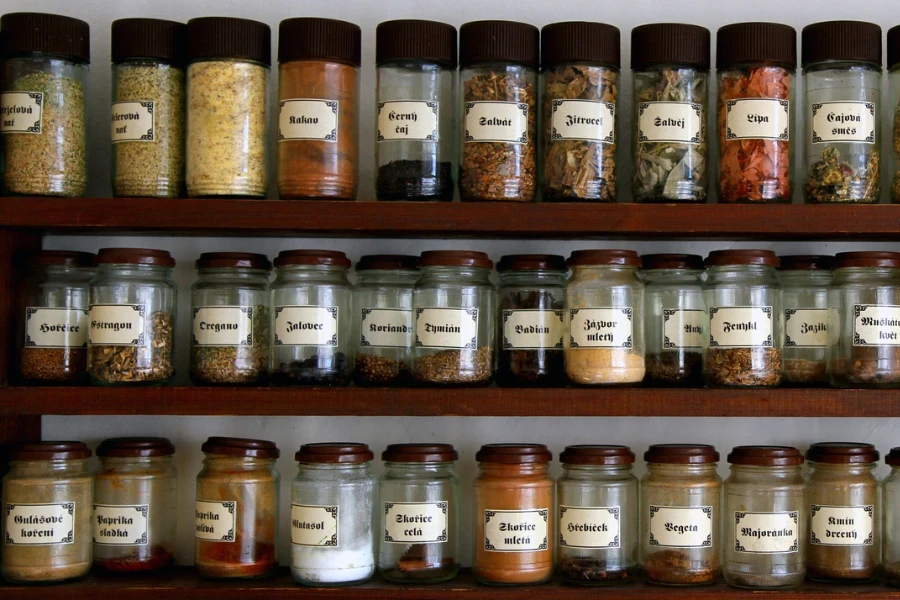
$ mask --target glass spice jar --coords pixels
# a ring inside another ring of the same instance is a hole
[[[900,203],[900,26],[896,26],[887,31],[887,66],[889,70],[889,82],[892,130],[892,147],[890,169],[891,186],[890,191],[890,202],[895,203]]]
[[[881,111],[882,41],[881,28],[875,24],[856,21],[830,21],[806,26],[802,32],[802,56],[807,137],[805,154],[807,203],[878,203],[880,190]]]
[[[212,578],[254,578],[269,575],[277,566],[277,535],[280,477],[275,464],[281,453],[274,443],[268,441],[222,437],[211,437],[200,447],[204,453],[203,468],[197,477],[195,512],[195,567],[202,576]]]
[[[374,538],[374,512],[376,497],[376,481],[370,470],[370,464],[375,456],[366,444],[352,443],[320,443],[303,445],[295,456],[300,471],[292,483],[291,534],[292,550],[291,571],[295,580],[304,585],[319,587],[331,587],[360,584],[371,578],[375,571]]]
[[[5,61],[3,67],[3,87],[0,94],[0,132],[3,136],[5,151],[4,183],[7,191],[14,195],[81,197],[85,195],[87,186],[86,90],[90,59],[90,31],[87,22],[64,16],[41,13],[10,13],[0,17],[0,29],[4,31]]]
[[[806,571],[806,486],[802,471],[803,456],[796,448],[776,446],[738,446],[727,456],[732,469],[724,484],[725,502],[724,525],[724,557],[723,572],[726,582],[733,587],[753,589],[777,589],[795,587],[803,582]]]
[[[343,21],[320,18],[294,18],[281,21],[279,29],[279,64],[278,166],[277,173],[279,196],[284,199],[319,198],[338,200],[355,200],[358,185],[359,73],[361,58],[361,31],[357,25]]]
[[[786,383],[806,386],[828,384],[827,361],[830,313],[828,307],[828,288],[831,282],[834,257],[815,255],[781,256],[778,276],[783,288],[784,329],[783,376]]]
[[[634,160],[633,195],[636,202],[705,202],[707,197],[708,165],[706,124],[708,107],[710,56],[710,31],[695,25],[672,23],[641,25],[632,31],[632,62],[634,95]]]
[[[19,329],[20,350],[18,363],[20,378],[27,383],[44,385],[85,383],[87,379],[87,348],[89,320],[89,282],[94,273],[95,255],[88,253],[45,249],[26,258],[28,273],[24,280],[22,297],[19,309],[21,318]]]
[[[882,519],[883,533],[883,566],[887,581],[891,585],[896,586],[900,585],[900,527],[897,522],[900,517],[900,447],[895,447],[885,456],[885,463],[891,467],[890,475],[883,481],[882,489],[883,507]]]
[[[881,557],[880,522],[881,515],[879,483],[875,473],[880,455],[872,444],[831,442],[811,444],[807,452],[810,469],[808,486],[809,518],[809,544],[807,554],[807,570],[809,578],[816,581],[861,583],[875,580],[880,572]]]
[[[544,387],[563,387],[566,382],[564,358],[565,291],[567,271],[565,260],[561,255],[510,255],[502,257],[496,268],[500,274],[499,301],[501,334],[497,382],[503,386]]]
[[[174,377],[174,336],[177,301],[177,287],[171,276],[176,262],[167,251],[135,248],[102,248],[97,255],[98,271],[90,283],[90,308],[87,365],[92,384],[99,385],[165,384]]]
[[[662,386],[703,386],[703,356],[706,310],[702,292],[703,260],[699,255],[679,254],[649,254],[641,257],[643,265],[641,276],[645,284],[645,305],[646,383]]]
[[[4,540],[0,572],[6,581],[14,583],[44,583],[65,581],[82,577],[89,572],[92,560],[91,519],[94,480],[85,462],[92,454],[83,442],[37,442],[14,445],[9,452],[9,471],[2,480],[3,517],[0,521],[0,534]]]
[[[459,571],[459,478],[453,469],[458,454],[451,444],[392,444],[381,454],[386,468],[379,482],[380,496],[378,511],[383,518],[379,538],[379,570],[384,580],[401,583],[438,583],[453,579]]]
[[[94,563],[105,570],[120,573],[158,570],[173,565],[176,544],[177,470],[173,463],[174,447],[167,438],[115,438],[104,440],[96,450],[102,467],[96,476],[93,519]]]
[[[722,250],[711,252],[705,261],[707,268],[707,278],[703,285],[703,292],[708,314],[708,335],[705,341],[704,377],[709,387],[776,387],[782,382],[782,356],[783,336],[782,289],[775,270],[779,264],[776,254],[768,250]]]
[[[415,337],[413,376],[418,382],[430,385],[463,386],[485,386],[490,384],[493,376],[496,307],[497,303],[496,291],[490,279],[493,263],[484,252],[469,251],[428,251],[421,254],[419,263],[422,273],[414,288],[413,298]]]
[[[565,365],[568,378],[573,384],[590,385],[615,385],[640,383],[645,374],[644,337],[644,285],[637,273],[642,261],[636,252],[628,250],[579,250],[572,253],[567,262],[572,271],[566,287],[567,309],[565,331]]]
[[[462,88],[459,190],[462,201],[509,201],[530,202],[535,200],[537,184],[536,148],[537,144],[537,73],[539,58],[539,30],[531,25],[509,21],[477,21],[464,24],[460,29],[460,60]]]
[[[554,570],[553,556],[556,520],[554,516],[554,482],[549,473],[549,464],[553,456],[546,446],[539,444],[485,444],[476,455],[480,471],[474,483],[474,520],[475,524],[473,574],[479,583],[499,586],[540,584],[550,580]]]
[[[269,26],[256,21],[226,17],[205,17],[190,20],[187,25],[188,53],[187,87],[186,184],[189,197],[241,197],[262,198],[266,196],[267,94],[268,79],[271,62],[271,32]]]
[[[455,79],[457,67],[457,32],[454,26],[432,21],[406,19],[380,23],[376,30],[376,54],[377,74],[376,97],[376,194],[378,200],[425,200],[452,201],[454,193],[453,173]]]
[[[196,263],[198,277],[192,288],[192,324],[190,372],[192,381],[198,385],[256,385],[266,382],[268,372],[270,314],[268,281],[272,263],[262,254],[227,252],[202,253]]]
[[[689,444],[658,444],[650,446],[644,455],[648,471],[641,480],[641,565],[646,582],[660,585],[683,586],[713,584],[721,572],[720,556],[721,552],[720,516],[723,483],[716,471],[719,454],[713,446]]]
[[[354,358],[350,355],[352,322],[353,288],[347,277],[350,261],[343,252],[322,250],[288,250],[280,252],[274,261],[276,275],[271,287],[271,319],[270,376],[273,383],[280,385],[344,386],[350,384]]]
[[[354,290],[354,328],[357,333],[358,347],[355,359],[354,382],[361,386],[405,385],[411,382],[413,343],[413,312],[412,308],[413,288],[419,276],[418,257],[401,255],[368,255],[360,258],[356,265],[357,281]]]
[[[632,581],[638,576],[637,557],[638,535],[638,481],[632,473],[635,454],[626,446],[576,445],[566,447],[560,456],[564,474],[557,480],[558,524],[558,570],[565,582],[582,585],[614,584]]]
[[[113,189],[116,197],[180,197],[184,191],[185,97],[185,62],[186,26],[176,22],[156,19],[135,18],[114,21],[111,28],[112,60],[112,93],[111,126]]]
[[[790,203],[792,198],[792,158],[791,149],[794,115],[792,107],[796,66],[796,32],[792,27],[778,23],[751,22],[728,25],[719,29],[717,33],[719,163],[719,203]]]
[[[615,26],[599,23],[575,21],[546,25],[541,32],[543,106],[542,195],[544,201],[576,201],[615,202],[617,198],[616,177],[616,126],[620,63],[620,32]]]

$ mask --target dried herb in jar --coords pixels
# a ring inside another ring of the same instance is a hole
[[[252,345],[222,346],[193,346],[191,361],[191,377],[196,381],[208,384],[250,384],[259,383],[265,378],[268,367],[269,327],[269,311],[265,306],[257,305],[252,307],[253,311]]]
[[[149,332],[147,336],[147,344],[142,346],[95,345],[89,348],[88,371],[91,377],[97,381],[107,383],[133,383],[166,380],[174,375],[174,367],[172,358],[173,338],[173,317],[167,312],[156,312],[151,315]]]
[[[708,383],[713,386],[730,387],[741,386],[764,387],[776,386],[781,383],[782,375],[782,351],[774,348],[709,348],[706,352],[706,360],[705,371]]]
[[[809,170],[806,187],[806,199],[808,203],[874,203],[878,201],[880,169],[880,152],[874,148],[869,152],[858,156],[865,162],[843,159],[835,146],[826,146],[822,152],[820,160],[814,163]]]
[[[493,374],[493,351],[491,347],[485,346],[477,349],[477,351],[449,349],[416,359],[413,366],[414,377],[419,381],[434,384],[489,383]]]

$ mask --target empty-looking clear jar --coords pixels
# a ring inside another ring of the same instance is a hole
[[[885,456],[885,463],[891,467],[890,475],[883,482],[882,492],[883,496],[883,511],[882,515],[883,533],[883,556],[882,560],[888,583],[895,586],[900,585],[900,447],[895,447]]]
[[[784,331],[783,372],[785,382],[798,385],[820,385],[828,382],[827,361],[830,315],[828,307],[828,288],[831,282],[834,257],[813,255],[779,256],[780,264],[778,276],[783,288]]]
[[[891,184],[890,191],[890,199],[892,203],[900,203],[900,26],[895,26],[887,32],[887,64],[889,71],[889,80],[892,133],[891,139],[892,143],[891,159],[889,172]]]

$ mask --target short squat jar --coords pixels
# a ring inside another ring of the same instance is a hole
[[[90,571],[92,558],[91,519],[94,480],[85,462],[92,453],[82,442],[36,442],[16,445],[11,449],[9,469],[2,482],[3,511],[0,526],[3,543],[0,573],[6,581],[13,583],[45,583],[65,581],[82,577]]]
[[[888,584],[895,586],[900,586],[900,526],[897,525],[900,521],[900,447],[894,447],[885,458],[885,463],[891,467],[890,475],[884,480],[882,489],[883,499],[883,511],[882,515],[883,533],[883,565]]]
[[[165,250],[131,248],[103,248],[97,254],[98,271],[90,283],[90,315],[88,347],[88,372],[94,385],[162,385],[171,381],[175,372],[173,353],[176,309],[177,305],[177,287],[171,276],[176,260]]]
[[[485,253],[470,251],[426,251],[420,257],[421,275],[415,286],[413,296],[415,339],[413,374],[415,380],[426,385],[447,386],[488,386],[493,378],[496,304],[496,291],[490,280],[493,263]]]
[[[831,314],[828,308],[828,288],[831,282],[834,257],[817,255],[791,255],[780,257],[778,276],[783,288],[784,338],[783,361],[783,377],[786,384],[805,386],[820,386],[828,383],[827,360],[830,319]]]
[[[808,576],[812,581],[862,583],[874,580],[879,574],[881,562],[881,514],[879,483],[875,473],[880,455],[872,444],[831,442],[812,444],[806,453],[810,468],[808,490],[809,514],[809,543],[807,555]]]
[[[370,465],[374,455],[367,445],[358,443],[316,443],[302,446],[295,456],[299,471],[292,484],[291,525],[291,542],[292,546],[291,571],[295,580],[304,585],[319,587],[330,587],[360,584],[372,577],[376,567],[374,551],[374,512],[377,493],[375,477],[371,474]]]
[[[350,384],[352,373],[352,355],[348,354],[353,345],[351,332],[352,324],[353,288],[346,275],[351,263],[343,252],[322,250],[290,250],[281,252],[274,261],[275,278],[271,286],[271,323],[270,372],[272,383],[280,385],[343,386]]]
[[[753,589],[778,589],[794,587],[803,583],[806,571],[807,506],[804,481],[802,470],[803,456],[796,448],[775,446],[738,446],[727,456],[732,469],[724,484],[725,502],[723,541],[724,555],[723,571],[726,582],[733,587]]]
[[[644,339],[644,285],[637,273],[642,261],[636,252],[628,250],[580,250],[572,253],[567,262],[571,272],[566,291],[567,305],[565,344],[565,365],[568,378],[573,384],[588,385],[627,385],[641,382],[645,374]]]
[[[459,511],[459,479],[454,469],[458,454],[451,444],[392,444],[381,454],[386,468],[379,482],[380,494],[376,512],[382,520],[381,527],[377,528],[379,552],[378,563],[379,571],[385,580],[400,583],[437,583],[451,580],[457,575],[460,566]]]
[[[721,573],[721,552],[720,514],[723,495],[723,482],[716,472],[719,455],[713,446],[685,444],[660,444],[650,446],[644,456],[648,470],[641,481],[641,529],[640,533],[641,565],[646,581],[653,584],[675,586],[687,586],[713,584]]]
[[[638,482],[632,472],[635,455],[627,446],[576,445],[567,447],[559,457],[564,471],[557,483],[558,554],[557,569],[565,582],[580,585],[599,585],[626,583],[636,580],[638,573],[638,521],[639,511]]]
[[[889,172],[890,190],[890,201],[895,204],[900,202],[900,26],[895,26],[887,32],[887,65],[889,70],[890,104],[892,129],[891,130],[891,144],[892,148]]]
[[[173,462],[175,448],[167,438],[115,438],[104,440],[96,450],[102,467],[96,476],[93,520],[94,564],[107,571],[121,573],[152,571],[169,567],[173,564],[176,543],[177,503],[177,470]]]

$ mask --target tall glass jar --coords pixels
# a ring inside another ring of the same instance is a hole
[[[415,286],[413,296],[415,339],[413,377],[421,383],[429,385],[467,386],[488,386],[493,378],[496,305],[496,291],[490,279],[493,263],[484,252],[468,251],[428,251],[421,254],[419,263],[422,273]]]
[[[900,252],[840,252],[836,257],[834,274],[829,293],[829,306],[832,325],[829,329],[828,373],[831,384],[838,387],[890,388],[900,387],[900,293]]]
[[[292,484],[291,533],[292,550],[291,571],[295,580],[305,586],[328,587],[360,584],[369,579],[375,573],[374,536],[374,512],[376,497],[376,480],[369,468],[374,455],[367,445],[358,443],[317,443],[303,445],[296,455],[299,471]]]
[[[830,313],[828,309],[828,288],[831,282],[834,257],[817,255],[793,255],[779,257],[780,265],[778,276],[783,288],[784,330],[783,373],[785,383],[806,386],[828,384],[827,361]]]
[[[198,276],[192,287],[192,327],[190,372],[192,381],[198,385],[257,385],[266,381],[268,372],[270,315],[268,281],[272,263],[262,254],[226,252],[202,253],[196,264]]]
[[[392,444],[381,454],[386,468],[379,482],[380,496],[377,512],[381,515],[382,521],[379,531],[379,571],[385,580],[402,583],[437,583],[451,580],[457,575],[460,565],[459,542],[459,479],[454,469],[458,454],[451,444]]]
[[[565,328],[565,363],[567,376],[572,383],[584,385],[610,385],[633,384],[641,382],[645,374],[644,337],[644,285],[637,273],[642,261],[636,252],[628,250],[579,250],[572,253],[567,262],[572,271],[566,287],[567,308]]]
[[[549,580],[554,572],[553,556],[556,521],[554,513],[554,482],[549,473],[549,464],[553,456],[546,446],[538,444],[486,444],[476,454],[480,473],[474,483],[474,554],[472,570],[476,580],[483,584],[503,586],[540,584]]]
[[[271,287],[271,322],[270,373],[272,382],[279,385],[343,386],[350,384],[353,365],[350,349],[353,344],[351,332],[352,324],[353,288],[347,277],[350,261],[343,252],[322,250],[290,250],[281,252],[274,261],[276,275]]]
[[[644,455],[648,470],[641,481],[641,565],[645,578],[649,583],[676,586],[713,584],[721,572],[720,558],[721,554],[720,511],[722,506],[723,484],[716,471],[719,454],[713,446],[688,444],[652,444]]]
[[[195,567],[202,576],[212,578],[254,578],[269,575],[278,566],[277,551],[280,476],[275,464],[281,453],[274,443],[268,441],[210,436],[201,448],[205,455],[201,472],[197,475],[195,514]]]
[[[890,192],[890,202],[895,203],[900,203],[900,26],[895,26],[887,32],[887,66],[889,70],[889,81],[892,133],[891,140],[892,150],[889,174],[891,183]]]
[[[359,72],[361,58],[361,31],[357,25],[343,21],[320,18],[294,18],[281,21],[279,29],[279,44],[278,187],[280,198],[320,198],[338,200],[355,200],[358,186]]]
[[[0,564],[0,573],[6,581],[14,583],[39,583],[56,582],[80,578],[89,572],[92,560],[91,519],[94,480],[85,462],[92,453],[82,442],[32,442],[11,447],[9,469],[2,482],[3,511],[0,521],[0,536],[4,539]]]
[[[112,56],[112,93],[111,126],[113,189],[116,197],[180,197],[184,190],[185,116],[185,24],[157,19],[134,18],[114,21],[111,30]]]
[[[407,19],[380,23],[376,29],[376,54],[377,74],[376,97],[376,194],[378,200],[427,200],[452,201],[454,193],[452,166],[453,162],[455,110],[455,82],[457,66],[457,31],[452,25],[431,21]]]
[[[530,202],[535,200],[537,185],[537,73],[539,57],[539,30],[531,25],[509,21],[477,21],[464,24],[460,30],[460,60],[462,88],[460,142],[459,188],[462,201],[509,201]]]
[[[708,314],[708,334],[705,338],[704,378],[710,387],[774,387],[781,384],[783,335],[782,290],[776,271],[779,262],[774,252],[767,250],[723,250],[711,252],[705,262],[708,269],[703,291]]]
[[[87,348],[89,320],[89,282],[94,273],[95,256],[89,253],[55,250],[44,250],[29,256],[26,263],[28,274],[24,281],[19,309],[19,375],[24,382],[42,385],[85,383],[87,379]]]
[[[702,291],[703,261],[702,256],[685,254],[652,254],[642,256],[643,269],[641,275],[645,285],[646,345],[647,383],[663,386],[702,386],[703,354],[706,312]]]
[[[831,442],[811,444],[807,452],[810,469],[808,488],[809,516],[809,543],[807,555],[808,575],[810,579],[827,582],[872,582],[879,574],[881,562],[881,512],[878,481],[875,472],[880,454],[872,444]]]
[[[94,563],[105,570],[124,573],[129,572],[158,570],[173,565],[176,544],[177,504],[177,469],[173,463],[174,447],[167,438],[115,438],[104,440],[96,450],[101,462],[101,469],[96,476],[93,521]]]
[[[544,201],[576,201],[615,202],[617,198],[616,149],[616,125],[620,62],[620,33],[618,28],[607,24],[577,21],[546,25],[541,32],[543,106],[542,197]]]
[[[357,279],[354,291],[354,339],[359,343],[355,359],[354,383],[364,386],[407,385],[411,380],[413,341],[413,312],[412,308],[413,288],[419,276],[418,257],[401,255],[369,255],[361,257],[356,266]]]
[[[710,31],[695,25],[672,23],[641,25],[632,31],[632,47],[634,147],[633,195],[636,202],[705,202],[707,197],[708,159],[706,124],[709,98]]]
[[[890,474],[883,482],[882,490],[883,506],[882,522],[883,528],[883,564],[888,583],[894,586],[900,585],[900,447],[894,447],[886,456],[885,461],[891,468]]]
[[[557,480],[558,555],[557,560],[558,570],[565,582],[582,585],[613,584],[633,581],[638,575],[638,482],[632,472],[635,455],[627,446],[576,445],[567,447],[560,456],[564,474]]]
[[[189,197],[247,197],[262,198],[266,196],[267,95],[268,79],[271,62],[271,32],[269,26],[256,21],[226,17],[204,17],[190,20],[187,25],[188,46],[186,164],[186,184]]]
[[[802,583],[806,572],[807,503],[805,493],[806,489],[802,471],[803,457],[797,448],[776,446],[738,446],[727,456],[732,470],[724,484],[725,500],[724,525],[724,558],[723,571],[726,582],[735,587],[754,589],[774,589],[794,587]]]
[[[807,203],[879,203],[880,186],[882,42],[881,28],[876,24],[857,21],[829,21],[806,26],[802,32],[802,57],[807,138],[805,155],[806,177],[805,199]]]
[[[794,79],[796,68],[796,31],[790,26],[778,23],[752,22],[728,25],[719,29],[717,36],[719,164],[719,203],[790,203],[792,198],[792,140],[794,129]]]
[[[90,283],[90,315],[88,345],[88,369],[93,385],[165,384],[174,377],[174,337],[177,300],[177,287],[171,276],[176,261],[167,251],[135,248],[103,248],[97,255],[98,271]]]
[[[496,268],[500,274],[499,299],[500,347],[497,381],[502,386],[549,387],[564,386],[566,381],[564,362],[565,291],[567,270],[565,259],[560,255],[510,255],[502,257]]]
[[[4,33],[5,58],[0,95],[0,128],[5,148],[4,184],[7,191],[14,195],[84,197],[87,187],[87,166],[88,146],[86,128],[86,90],[90,59],[90,31],[87,22],[64,16],[41,13],[9,13],[0,18],[0,28]]]

